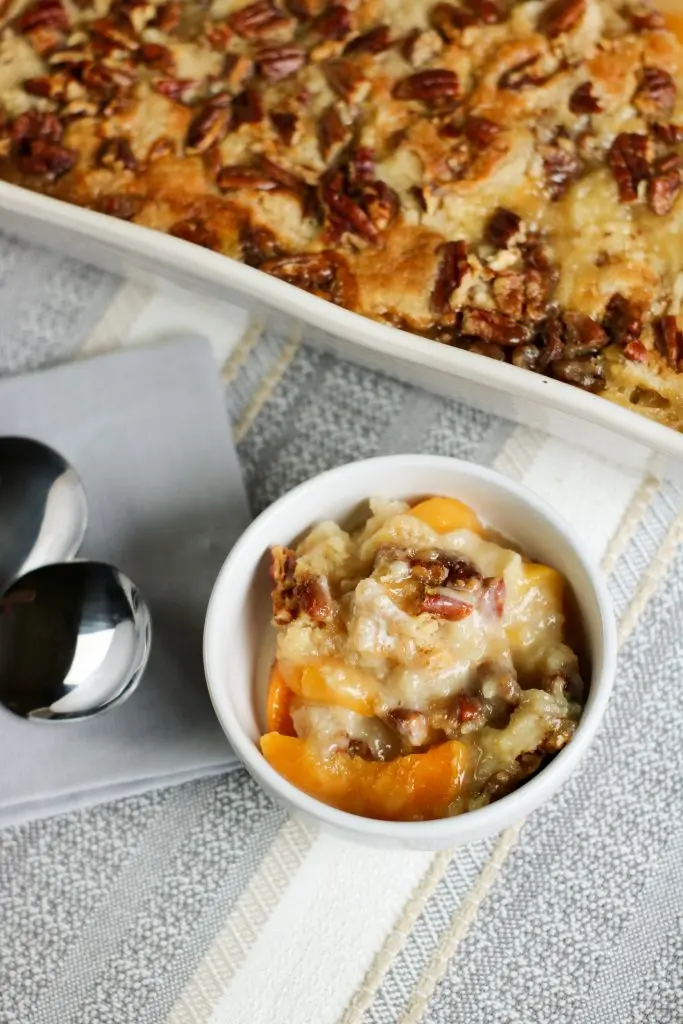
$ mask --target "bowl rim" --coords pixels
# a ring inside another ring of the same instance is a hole
[[[205,674],[213,709],[236,755],[255,778],[301,812],[339,830],[416,845],[423,841],[453,839],[454,843],[491,834],[526,816],[553,794],[562,782],[574,771],[598,731],[608,703],[614,680],[617,651],[616,624],[605,580],[576,532],[545,500],[525,486],[490,468],[448,456],[409,453],[380,456],[349,462],[315,475],[279,497],[253,520],[231,549],[219,572],[210,597],[205,620],[203,649]],[[585,574],[601,617],[596,634],[601,647],[594,655],[588,701],[571,742],[525,784],[494,803],[452,817],[405,822],[370,818],[346,812],[312,797],[281,776],[265,759],[256,743],[246,734],[221,687],[225,685],[214,670],[222,623],[221,598],[227,582],[260,531],[282,511],[303,503],[309,491],[318,489],[332,478],[338,481],[368,466],[381,464],[402,469],[420,467],[446,470],[491,483],[536,510],[563,539]]]

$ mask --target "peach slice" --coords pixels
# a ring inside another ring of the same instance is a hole
[[[453,801],[465,794],[472,768],[469,748],[457,740],[449,741],[422,753],[403,756],[387,762],[372,762],[340,752],[323,759],[307,741],[270,732],[261,738],[261,750],[269,764],[292,784],[316,799],[350,813],[378,819],[403,821],[432,819],[444,817]]]
[[[483,529],[482,524],[476,514],[469,506],[455,498],[433,497],[419,503],[410,510],[410,514],[419,518],[438,533],[448,533],[462,529],[466,529],[478,534],[482,533]]]

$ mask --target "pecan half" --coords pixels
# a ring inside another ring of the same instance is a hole
[[[539,64],[539,57],[535,55],[521,61],[501,74],[498,80],[498,87],[503,90],[510,91],[521,91],[526,89],[539,87],[545,84],[552,78],[554,73],[544,73],[532,70]]]
[[[521,225],[521,218],[512,211],[499,206],[490,218],[485,229],[485,239],[496,248],[505,248],[518,233]]]
[[[529,340],[529,328],[524,324],[516,321],[502,313],[495,310],[472,307],[464,309],[460,331],[463,336],[471,336],[479,338],[485,341],[503,346],[513,346]]]
[[[185,141],[185,154],[194,155],[202,153],[222,140],[227,133],[230,124],[231,116],[229,105],[229,97],[224,94],[210,100],[191,121],[188,128]]]
[[[56,73],[58,74],[47,76],[38,76],[28,79],[23,82],[23,88],[28,94],[50,99],[63,100],[69,83],[71,81],[67,75],[63,73]]]
[[[466,243],[461,240],[445,243],[440,247],[441,258],[432,293],[430,303],[432,311],[440,316],[450,309],[450,298],[453,292],[460,287],[469,268],[467,258],[468,252]]]
[[[575,359],[597,354],[609,343],[610,338],[606,330],[595,320],[589,316],[575,311],[565,311],[562,317],[564,328],[563,334],[564,346],[563,357],[567,359]]]
[[[633,98],[633,104],[640,113],[646,116],[658,116],[670,114],[675,107],[677,92],[676,84],[672,76],[666,71],[658,67],[646,66],[642,72],[639,83]]]
[[[637,340],[631,341],[624,347],[624,356],[631,361],[638,362],[645,364],[648,362],[648,354],[647,350],[641,342]],[[635,401],[632,395],[631,397],[631,401]]]
[[[285,79],[298,71],[304,64],[306,60],[306,53],[302,47],[296,44],[282,44],[263,47],[255,54],[255,62],[259,73],[267,82],[275,82]]]
[[[104,140],[97,154],[97,161],[100,166],[116,170],[124,170],[136,171],[138,164],[128,139],[122,136],[116,136]]]
[[[357,36],[348,43],[343,51],[345,55],[362,53],[377,54],[387,49],[391,46],[391,31],[388,25],[381,24],[362,34]]]
[[[574,154],[559,146],[548,146],[539,147],[544,166],[546,187],[552,201],[557,201],[565,195],[572,183],[580,177],[583,167],[581,160]]]
[[[274,128],[285,145],[290,146],[293,141],[299,121],[298,116],[292,112],[282,111],[273,111],[268,114]]]
[[[375,178],[375,173],[374,152],[370,147],[365,146],[356,148],[350,155],[348,167],[351,180],[355,182],[372,182]]]
[[[622,203],[632,203],[638,199],[638,185],[650,177],[650,149],[648,136],[635,133],[620,133],[613,142],[608,155],[608,163],[618,186],[619,198]]]
[[[355,303],[357,290],[355,280],[343,256],[330,250],[312,254],[301,254],[264,262],[261,267],[263,271],[338,305],[352,307]]]
[[[230,14],[227,19],[228,23],[234,32],[246,39],[250,39],[268,35],[282,30],[291,25],[291,20],[283,11],[268,0],[255,0],[257,1]]]
[[[39,139],[57,142],[61,139],[64,129],[58,118],[53,113],[42,113],[34,109],[30,109],[17,117],[10,127],[10,137],[15,145]]]
[[[553,39],[563,33],[571,32],[581,21],[586,11],[586,0],[555,0],[549,3],[540,15],[537,26],[539,31]]]
[[[503,577],[488,577],[483,580],[481,593],[479,598],[478,607],[481,613],[493,618],[502,618],[504,611],[506,592],[505,582]]]
[[[352,22],[350,13],[347,7],[342,4],[334,3],[314,20],[311,27],[316,33],[325,39],[337,41],[342,40],[348,36],[352,29]]]
[[[250,266],[259,267],[266,261],[281,259],[283,253],[276,235],[266,227],[256,227],[246,222],[240,229],[241,258],[244,263]]]
[[[577,87],[571,94],[569,102],[569,108],[571,112],[578,115],[587,114],[600,113],[602,108],[599,102],[592,93],[592,82],[585,82]]]
[[[213,229],[209,228],[205,221],[201,219],[188,218],[177,222],[169,228],[169,233],[173,236],[193,243],[212,250],[218,249],[220,245],[220,240],[218,235]]]
[[[36,2],[28,5],[17,19],[17,26],[22,33],[27,33],[39,29],[54,29],[58,31],[66,31],[69,27],[69,19],[66,9],[60,0],[36,0]]]
[[[667,172],[655,174],[648,183],[647,190],[647,198],[649,207],[657,216],[664,216],[671,212],[681,189],[681,172],[677,169],[673,169]]]
[[[398,100],[418,100],[429,106],[441,106],[453,103],[460,96],[460,87],[458,77],[455,72],[447,69],[435,68],[415,73],[397,82],[393,89],[392,94]]]
[[[683,332],[679,329],[677,318],[671,315],[660,316],[655,323],[655,341],[657,348],[665,357],[669,366],[676,372],[680,372],[682,368],[683,356]]]
[[[165,79],[153,82],[152,87],[160,94],[175,102],[187,102],[186,97],[189,93],[197,89],[200,84],[199,80],[195,79]]]
[[[612,342],[626,347],[639,339],[642,329],[642,311],[620,293],[615,293],[607,303],[603,325]]]

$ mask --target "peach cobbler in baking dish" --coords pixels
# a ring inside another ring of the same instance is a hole
[[[214,249],[368,317],[573,384],[683,430],[683,46],[658,12],[635,0],[96,0],[3,0],[0,45],[0,178]]]
[[[472,510],[456,499],[434,497],[412,507],[400,501],[373,501],[366,523],[350,533],[331,521],[316,526],[295,549],[274,546],[271,551],[273,621],[277,629],[276,659],[271,672],[267,700],[267,732],[260,740],[263,755],[281,775],[310,795],[348,812],[381,819],[420,820],[444,817],[481,807],[514,789],[571,740],[585,697],[576,649],[576,625],[563,579],[555,569],[528,561],[484,528]]]

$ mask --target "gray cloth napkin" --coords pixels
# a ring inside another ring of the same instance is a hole
[[[215,577],[233,542],[249,522],[248,507],[219,383],[208,342],[191,338],[160,346],[100,357],[38,373],[0,380],[0,434],[30,436],[47,442],[64,454],[81,474],[88,496],[89,527],[81,555],[114,563],[138,584],[150,607],[153,620],[153,645],[149,666],[136,692],[126,703],[93,720],[63,724],[23,721],[0,707],[0,827],[224,770],[235,761],[210,705],[202,666],[202,635],[205,610]]]

